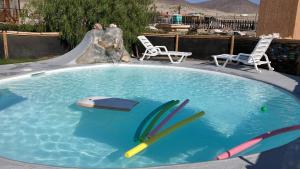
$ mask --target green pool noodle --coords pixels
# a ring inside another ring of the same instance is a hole
[[[177,100],[167,105],[156,114],[156,115],[151,121],[142,134],[139,139],[140,142],[145,141],[145,139],[146,137],[153,128],[157,122],[161,117],[163,114],[176,105],[181,101]]]
[[[169,105],[174,103],[175,101],[176,100],[172,100],[170,101],[165,103],[161,105],[155,109],[150,113],[145,118],[140,124],[137,129],[134,136],[134,140],[136,143],[139,139],[143,130],[148,122],[159,112],[165,107]]]
[[[134,156],[138,153],[142,151],[163,137],[164,137],[173,132],[177,129],[197,119],[201,117],[206,113],[202,111],[203,112],[199,112],[196,114],[179,122],[178,122],[172,126],[158,133],[152,137],[148,140],[144,142],[141,142],[140,144],[126,152],[124,155],[126,158],[130,158]],[[179,139],[181,139],[180,137]],[[177,141],[176,139],[175,141]]]

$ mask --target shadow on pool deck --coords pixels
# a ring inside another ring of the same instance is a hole
[[[75,105],[71,105],[72,109],[80,110],[82,112],[82,116],[78,125],[74,133],[75,136],[87,138],[110,145],[118,150],[106,157],[113,162],[122,157],[126,151],[137,145],[133,140],[136,129],[142,120],[154,109],[163,103],[162,102],[138,98],[140,99],[135,99],[141,102],[130,112],[121,112],[115,111],[80,108]],[[181,158],[187,163],[199,161],[199,156],[211,158],[205,160],[209,160],[216,155],[214,151],[208,152],[212,154],[206,154],[200,153],[209,146],[200,143],[205,139],[210,139],[217,140],[224,139],[223,136],[218,133],[203,120],[199,119],[197,123],[191,123],[179,129],[158,141],[146,150],[134,157],[127,160],[135,161],[141,158],[138,156],[144,156],[159,163],[174,163],[173,158]],[[201,110],[195,110],[184,108],[167,124],[169,126]],[[222,147],[222,143],[214,142],[210,146],[218,147]],[[123,123],[111,125],[114,121]],[[206,135],[207,130],[212,130],[207,133],[213,133],[215,134]],[[144,110],[146,105],[150,110]],[[168,147],[166,152],[163,149],[164,147]],[[189,132],[189,129],[193,129],[194,132]],[[130,127],[134,123],[135,127]],[[198,126],[199,130],[195,130]],[[169,148],[171,147],[177,147],[175,148]],[[111,115],[113,112],[114,116]]]
[[[292,80],[293,79],[298,83],[295,87],[292,93],[299,99],[300,99],[300,76],[291,76]]]
[[[0,111],[5,109],[9,107],[19,103],[26,100],[27,99],[21,96],[18,96],[18,95],[12,92],[8,89],[0,89]]]
[[[246,166],[247,169],[300,169],[300,138],[297,139],[289,144],[261,153],[260,154],[257,159],[255,163],[248,162],[249,165]],[[247,159],[240,157],[241,160],[247,161]]]

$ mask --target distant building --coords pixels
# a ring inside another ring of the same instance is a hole
[[[274,33],[279,33],[282,38],[296,39],[300,39],[300,0],[261,0],[260,5],[258,25],[257,31],[257,35],[260,35]]]

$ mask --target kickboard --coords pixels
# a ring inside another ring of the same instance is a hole
[[[139,102],[132,100],[117,98],[105,97],[99,96],[95,96],[93,97],[89,97],[78,101],[77,104],[80,106],[90,108],[106,109],[124,111],[131,111],[133,107],[137,105]]]

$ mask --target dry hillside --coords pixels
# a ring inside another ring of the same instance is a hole
[[[216,14],[216,13],[221,15],[225,13],[246,13],[253,14],[258,12],[258,5],[251,2],[247,0],[211,0],[206,2],[198,3],[190,3],[184,0],[155,0],[155,4],[157,8],[158,11],[163,12],[176,13],[178,5],[181,5],[182,11],[182,13],[186,14],[189,13],[198,13],[200,12],[206,14]]]

